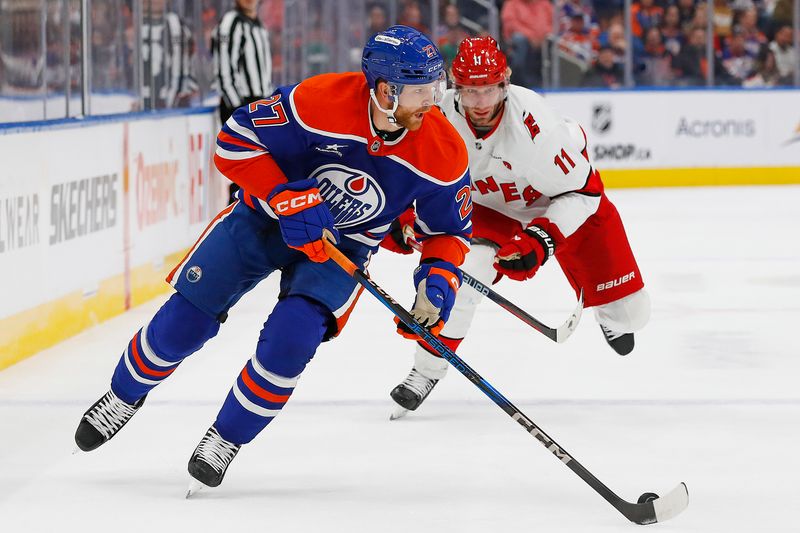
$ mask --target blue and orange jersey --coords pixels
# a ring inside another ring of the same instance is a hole
[[[416,226],[423,244],[423,257],[436,257],[460,265],[468,249],[472,226],[470,187],[467,150],[461,137],[437,108],[428,111],[418,131],[406,131],[395,141],[385,141],[376,133],[369,115],[370,97],[365,77],[361,73],[321,74],[293,86],[279,87],[272,96],[239,108],[223,126],[218,136],[215,163],[222,174],[242,187],[238,197],[253,209],[275,218],[265,199],[278,183],[314,178],[342,236],[362,243],[376,249],[393,221],[410,205],[416,205]]]

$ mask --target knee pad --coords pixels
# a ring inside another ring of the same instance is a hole
[[[333,317],[330,311],[322,305],[305,297],[292,295],[280,300],[265,323],[260,335],[256,351],[256,358],[265,369],[283,377],[294,377],[299,375],[313,356],[317,348],[321,343]]]
[[[159,310],[147,326],[147,340],[154,352],[160,357],[168,361],[178,361],[200,349],[206,342],[218,333],[220,325],[219,321],[202,311],[190,302],[182,294],[175,292]]]
[[[644,327],[649,320],[651,309],[649,295],[643,288],[636,292],[613,302],[595,307],[594,311],[597,322],[616,332],[627,333],[636,331]]]

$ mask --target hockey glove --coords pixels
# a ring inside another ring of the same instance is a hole
[[[406,255],[410,254],[414,251],[408,243],[408,238],[414,238],[414,232],[413,228],[415,219],[415,211],[412,205],[391,223],[390,229],[380,244],[380,246],[393,252]]]
[[[505,275],[514,280],[521,281],[532,278],[538,270],[550,257],[554,255],[558,244],[565,240],[557,226],[545,218],[537,218],[523,231],[516,235],[499,249],[495,256],[494,268],[501,274]]]
[[[424,263],[418,266],[414,273],[413,279],[417,290],[417,295],[411,313],[420,324],[427,328],[435,335],[439,333],[448,319],[455,300],[457,291],[463,279],[461,273],[452,263],[438,260],[428,263]],[[403,323],[396,318],[398,334],[408,339],[419,340],[419,336],[413,332]]]
[[[340,236],[334,226],[334,221],[329,209],[325,204],[313,178],[299,181],[281,184],[275,187],[266,199],[268,203],[278,217],[281,233],[284,240],[289,247],[303,252],[314,262],[326,262],[329,258],[324,250],[322,239],[327,238],[333,242],[338,242]]]

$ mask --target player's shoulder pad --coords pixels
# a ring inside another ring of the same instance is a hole
[[[289,98],[293,113],[299,124],[308,131],[339,137],[354,136],[365,137],[365,113],[367,113],[369,98],[369,90],[364,75],[356,72],[334,73],[317,75],[307,79],[298,84],[291,93]]]
[[[532,90],[522,87],[510,84],[507,104],[512,115],[523,117],[531,115],[539,127],[542,132],[558,126],[563,120],[558,112],[548,103],[544,97]]]
[[[464,141],[456,129],[447,119],[439,108],[434,106],[425,116],[422,127],[403,143],[407,153],[405,158],[419,170],[435,178],[444,185],[450,185],[460,180],[467,171],[469,166],[468,153]]]

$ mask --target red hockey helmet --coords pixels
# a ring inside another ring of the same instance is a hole
[[[467,86],[477,86],[497,84],[506,81],[507,61],[505,54],[500,50],[497,42],[494,38],[487,36],[483,37],[466,38],[460,43],[458,52],[452,64],[452,73],[456,85]]]

